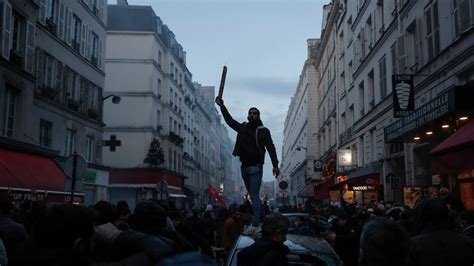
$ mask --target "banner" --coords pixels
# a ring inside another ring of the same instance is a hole
[[[213,188],[211,184],[208,184],[208,193],[210,197],[216,200],[217,200],[222,207],[227,208],[227,206],[224,200],[220,196],[218,191],[214,188]]]
[[[403,117],[411,113],[415,108],[414,94],[413,79],[413,75],[392,75],[393,103],[394,117]]]

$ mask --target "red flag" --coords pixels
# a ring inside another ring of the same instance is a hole
[[[219,194],[217,190],[210,184],[208,184],[208,193],[213,199],[217,200],[222,207],[227,208],[227,206],[225,202]]]

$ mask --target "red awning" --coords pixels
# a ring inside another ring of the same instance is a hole
[[[155,186],[159,181],[163,180],[167,181],[169,187],[173,186],[175,187],[182,188],[183,184],[183,178],[180,176],[172,173],[166,172],[161,169],[149,168],[128,168],[126,169],[115,169],[110,172],[109,178],[109,182],[111,186],[117,186],[123,185],[132,187],[149,186]]]
[[[343,186],[348,185],[348,189],[352,191],[352,187],[357,186],[373,186],[380,185],[380,174],[378,173],[373,173],[371,174],[370,174],[353,178],[351,178],[343,182],[338,183],[330,187],[331,190],[338,190]]]
[[[51,158],[4,149],[0,149],[0,187],[5,188],[15,188],[30,189],[54,191],[64,191],[66,176],[62,170]]]
[[[447,174],[454,173],[466,170],[474,169],[474,120],[471,120],[470,122],[461,128],[445,140],[431,151],[432,159],[431,165],[432,170],[432,174]]]
[[[317,185],[314,190],[314,196],[316,200],[321,200],[328,199],[330,198],[329,193],[329,191],[330,187],[334,185],[334,179],[332,178],[328,178],[330,179],[327,179],[322,183],[317,184]]]

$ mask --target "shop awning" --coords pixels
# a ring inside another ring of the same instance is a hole
[[[179,197],[186,198],[187,196],[182,192],[181,188],[169,187],[168,188],[168,193],[170,197],[179,198]]]
[[[315,184],[309,183],[310,184],[306,184],[304,188],[298,192],[298,197],[310,197],[310,198],[314,197],[314,190]]]
[[[466,170],[474,169],[474,120],[471,120],[470,122],[461,128],[445,140],[431,151],[432,158],[431,162],[432,174],[447,174],[454,173]]]
[[[328,199],[330,198],[329,191],[330,187],[334,185],[334,183],[335,183],[333,178],[328,178],[330,179],[327,179],[322,183],[317,184],[314,190],[314,196],[316,200],[323,200]]]
[[[342,182],[330,187],[330,190],[338,190],[342,187],[345,187],[347,184],[347,189],[350,190],[370,190],[375,189],[375,186],[380,185],[380,174],[378,173],[371,173],[363,176],[359,176],[354,178],[351,178],[343,182]]]
[[[14,151],[12,150],[0,149],[0,187],[30,189],[54,191],[64,191],[66,176],[62,170],[51,158]]]
[[[183,185],[183,177],[179,175],[168,172],[162,169],[148,168],[127,168],[125,169],[115,169],[110,172],[109,178],[109,182],[111,186],[120,187],[120,186],[127,187],[142,187],[155,186],[159,181],[164,180],[167,182],[169,187],[173,186],[181,188]]]

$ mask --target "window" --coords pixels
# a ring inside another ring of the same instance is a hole
[[[163,52],[159,51],[158,56],[158,64],[159,68],[161,68],[162,62],[162,53]]]
[[[169,117],[169,131],[172,131],[172,119],[173,118]]]
[[[92,33],[92,45],[91,58],[91,62],[94,66],[98,66],[98,62],[99,44],[99,38],[97,34],[93,32]]]
[[[72,48],[79,52],[80,51],[81,35],[81,20],[75,15],[73,15],[72,18],[72,28],[73,26],[72,33],[73,33],[72,38]]]
[[[75,145],[76,131],[71,129],[67,129],[66,132],[66,143],[65,148],[66,146],[65,155],[66,156],[68,156],[74,153],[75,151]]]
[[[173,72],[174,66],[173,62],[170,62],[170,74],[173,79],[174,76]]]
[[[397,47],[397,43],[395,42],[391,47],[391,51],[392,69],[392,75],[397,74],[399,74],[398,67]]]
[[[22,50],[21,42],[22,32],[22,23],[23,19],[20,15],[15,12],[14,11],[12,15],[13,19],[13,24],[12,41],[11,50],[19,56]]]
[[[173,156],[171,148],[170,148],[168,152],[168,166],[171,170],[173,163]]]
[[[407,67],[411,70],[417,68],[415,67],[419,65],[419,57],[418,42],[419,44],[418,37],[418,31],[415,19],[407,28],[407,32],[405,36],[405,41],[408,47],[411,47],[411,49],[408,49],[406,55],[406,61]]]
[[[375,93],[374,88],[375,90],[374,79],[374,71],[373,69],[369,72],[368,77],[368,101],[371,107],[373,107],[375,103]]]
[[[372,162],[375,162],[377,158],[376,153],[376,138],[375,129],[373,129],[370,131],[370,135],[371,139],[370,138],[371,144],[371,156]]]
[[[44,0],[44,11],[43,11],[45,15],[46,20],[50,20],[53,21],[55,16],[55,0]]]
[[[68,69],[68,99],[73,100],[78,100],[80,95],[80,76],[72,70]]]
[[[364,82],[361,82],[359,85],[359,109],[361,117],[365,114],[365,95],[364,86]]]
[[[161,92],[161,85],[162,87],[161,82],[162,84],[161,79],[158,79],[157,82],[157,94],[160,98],[161,94],[160,94]]]
[[[379,88],[380,86],[380,91],[381,99],[383,100],[387,95],[387,83],[386,78],[387,80],[386,69],[386,59],[385,54],[379,61],[379,67],[380,81]]]
[[[39,138],[40,142],[40,145],[48,147],[51,147],[52,143],[52,123],[49,121],[42,119],[40,119],[40,134]]]
[[[15,132],[15,121],[17,109],[18,94],[17,91],[11,88],[7,88],[6,90],[5,105],[6,110],[5,111],[4,134],[8,137],[13,137],[13,136]]]
[[[87,136],[86,141],[86,149],[87,147],[86,156],[86,161],[89,162],[93,162],[94,160],[94,137],[92,136]]]
[[[439,54],[440,50],[439,24],[438,12],[438,8],[437,1],[433,1],[425,10],[426,34],[426,38],[428,46],[428,60],[432,59]]]
[[[157,131],[160,131],[161,127],[161,114],[160,110],[157,110]]]

